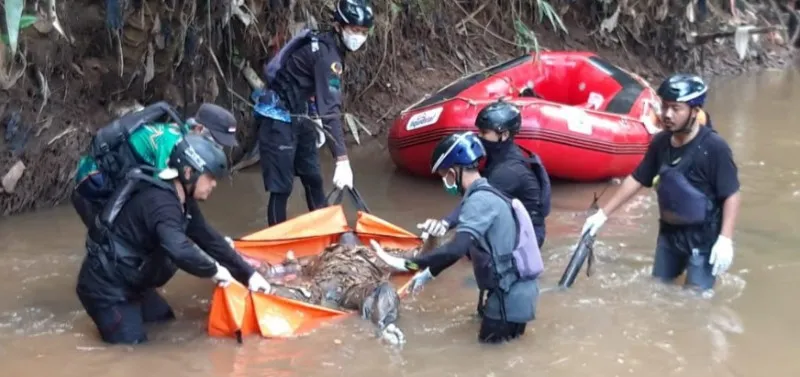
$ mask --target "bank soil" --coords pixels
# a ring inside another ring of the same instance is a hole
[[[246,148],[253,146],[252,109],[249,100],[251,88],[241,70],[250,66],[259,73],[262,65],[304,23],[318,21],[323,28],[330,18],[332,1],[311,0],[281,1],[250,0],[235,10],[226,9],[226,2],[212,2],[211,9],[192,1],[170,0],[110,1],[111,9],[90,0],[59,2],[56,11],[63,35],[42,9],[35,24],[20,31],[18,53],[12,57],[8,44],[0,44],[0,120],[0,179],[0,211],[5,215],[55,205],[69,197],[77,159],[85,149],[93,131],[110,121],[114,113],[136,101],[143,104],[164,100],[191,113],[201,101],[215,102],[232,110],[243,126],[239,136]],[[667,0],[579,2],[428,0],[395,1],[375,0],[376,25],[365,49],[346,58],[345,108],[378,136],[405,107],[452,80],[520,54],[532,48],[555,50],[590,50],[654,83],[670,70],[700,71],[704,76],[739,73],[756,67],[777,66],[786,63],[789,50],[783,47],[783,32],[767,32],[751,38],[744,60],[739,60],[732,37],[703,42],[702,35],[734,31],[736,24],[769,27],[781,26],[787,17],[770,4],[736,2],[740,8],[731,10],[729,1],[712,0],[703,8]],[[240,158],[244,150],[233,150],[232,160]],[[701,37],[691,43],[690,33],[700,33]],[[30,5],[23,14],[38,14]]]

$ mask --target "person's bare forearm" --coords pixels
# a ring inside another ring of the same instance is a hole
[[[722,223],[720,233],[719,234],[731,239],[734,231],[735,225],[738,215],[740,203],[740,193],[736,191],[736,193],[728,197],[724,202],[722,210]]]
[[[620,206],[626,202],[643,186],[631,176],[627,176],[619,188],[604,206],[601,206],[601,210],[609,217]]]

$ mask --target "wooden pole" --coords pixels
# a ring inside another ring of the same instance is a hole
[[[689,34],[689,42],[696,44],[703,44],[718,38],[728,38],[732,37],[736,34],[736,30],[728,30],[724,31],[720,31],[706,34],[700,34],[693,32]],[[780,26],[767,26],[765,27],[756,27],[748,30],[748,34],[762,34],[780,30],[784,30],[787,28]]]

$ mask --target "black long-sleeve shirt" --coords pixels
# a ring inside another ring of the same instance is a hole
[[[239,254],[230,247],[223,237],[207,223],[196,202],[189,198],[185,207],[189,218],[188,224],[185,223],[184,208],[174,192],[151,186],[143,188],[132,197],[119,214],[114,225],[114,231],[142,254],[157,253],[165,253],[175,264],[178,268],[198,277],[209,278],[215,275],[217,270],[214,259],[221,265],[227,268],[236,279],[246,285],[255,270],[243,260]],[[196,248],[195,244],[206,253],[214,260],[210,259]]]

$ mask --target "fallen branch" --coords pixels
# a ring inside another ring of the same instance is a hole
[[[60,133],[52,138],[53,139],[49,140],[47,144],[48,146],[52,144],[56,141],[62,138],[68,134],[73,132],[77,130],[74,126],[70,126],[70,127]]]
[[[251,108],[254,108],[254,104],[247,99],[243,97],[234,90],[233,89],[228,82],[223,72],[220,64],[218,60],[210,46],[206,45],[209,54],[225,86],[229,93],[230,93],[246,104]]]
[[[727,38],[734,37],[736,33],[736,30],[728,30],[705,34],[699,34],[695,32],[688,34],[688,39],[689,43],[697,44],[698,45],[703,44],[718,38]],[[785,30],[785,28],[781,26],[767,26],[765,27],[756,27],[749,30],[749,34],[762,34],[780,30]]]

